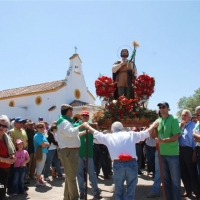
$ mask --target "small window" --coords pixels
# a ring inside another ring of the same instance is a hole
[[[76,99],[79,99],[81,96],[81,94],[79,90],[77,88],[74,92],[74,95]]]
[[[80,75],[81,73],[80,74],[80,70],[79,66],[75,65],[74,69],[75,67],[74,72]]]
[[[40,105],[42,103],[42,99],[39,95],[38,97],[36,97],[35,101],[36,105]]]
[[[14,107],[15,105],[14,101],[12,99],[9,103],[10,108],[11,107]]]

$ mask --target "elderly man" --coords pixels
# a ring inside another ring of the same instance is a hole
[[[78,163],[79,155],[80,140],[79,136],[85,134],[85,131],[81,132],[78,131],[84,126],[84,123],[79,126],[75,127],[74,126],[73,120],[71,118],[73,115],[73,107],[67,104],[63,104],[61,107],[61,114],[57,122],[57,140],[60,150],[60,154],[62,162],[64,166],[64,169],[66,177],[65,181],[64,198],[63,200],[77,200],[79,197],[76,180],[76,175]]]
[[[85,195],[84,176],[84,168],[86,160],[86,139],[85,135],[80,136],[81,144],[79,151],[79,158],[78,165],[77,176],[80,193],[80,199],[84,199]],[[95,198],[100,199],[101,199],[100,191],[97,184],[97,177],[94,169],[93,150],[93,134],[89,133],[88,136],[88,171],[89,177],[91,184],[93,190],[95,195]],[[79,125],[85,122],[89,122],[89,113],[87,110],[83,110],[81,113],[81,120],[79,123]],[[83,128],[82,131],[84,130]]]
[[[181,196],[184,197],[192,196],[192,191],[198,197],[200,197],[200,186],[198,182],[197,171],[196,163],[193,162],[192,159],[196,143],[194,140],[193,134],[193,130],[195,126],[195,123],[191,121],[192,115],[190,111],[188,110],[183,110],[181,116],[182,121],[181,121],[180,125],[181,131],[181,135],[179,138],[179,146],[180,156],[179,154],[180,162],[180,166],[181,178],[183,182],[185,189],[185,193]]]
[[[89,124],[86,126],[93,135],[98,142],[103,144],[107,146],[111,157],[114,163],[113,165],[115,189],[115,199],[120,200],[124,199],[124,195],[126,195],[126,200],[135,200],[135,188],[138,181],[138,168],[136,152],[135,148],[135,144],[140,141],[144,140],[154,131],[155,124],[151,125],[147,130],[138,132],[131,131],[127,132],[121,131],[123,130],[123,126],[121,122],[114,122],[111,127],[112,134],[104,134],[92,128]],[[127,184],[127,189],[126,194],[124,194],[124,187],[123,184],[125,180]]]
[[[195,150],[196,154],[197,158],[196,156],[197,166],[198,176],[199,182],[200,184],[200,106],[197,106],[195,110],[195,114],[197,119],[197,123],[194,129],[193,136],[194,134],[194,138],[196,142],[196,145]]]
[[[169,114],[169,109],[170,111],[169,104],[166,102],[162,102],[157,105],[159,108],[159,112],[160,110],[161,117],[157,119],[158,125],[158,138],[156,138],[156,141],[159,145],[161,158],[163,175],[164,177],[164,184],[166,196],[167,200],[179,200],[181,199],[180,190],[181,183],[180,182],[180,175],[179,154],[178,139],[180,136],[180,129],[178,121],[178,119]]]
[[[18,118],[15,118],[14,124],[14,128],[10,130],[10,131],[12,138],[14,144],[16,144],[16,140],[19,139],[21,139],[22,140],[24,144],[24,148],[26,148],[28,143],[28,139],[26,131],[23,128],[23,127],[25,120],[20,117],[16,117]]]

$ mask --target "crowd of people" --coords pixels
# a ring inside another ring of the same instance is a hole
[[[67,104],[61,105],[61,115],[57,121],[52,122],[51,126],[40,117],[37,123],[35,123],[29,119],[24,119],[17,117],[14,119],[10,119],[5,115],[0,115],[0,199],[4,200],[12,196],[23,194],[28,195],[27,189],[26,180],[31,178],[36,180],[35,186],[46,186],[46,181],[50,181],[50,167],[52,178],[65,180],[64,193],[63,200],[73,200],[84,199],[86,194],[85,187],[85,164],[87,159],[88,175],[96,199],[102,199],[101,192],[98,186],[98,178],[101,167],[105,179],[109,179],[113,169],[113,179],[115,187],[115,199],[120,200],[124,199],[131,200],[135,200],[135,190],[138,180],[138,174],[142,174],[141,170],[144,151],[144,145],[148,171],[153,173],[154,182],[150,192],[146,198],[154,198],[161,195],[160,188],[162,181],[163,193],[164,198],[168,200],[179,200],[183,197],[188,197],[195,196],[198,200],[200,197],[200,105],[195,110],[195,120],[190,110],[182,110],[181,121],[169,114],[169,105],[166,101],[158,104],[159,115],[158,119],[147,128],[141,127],[133,127],[129,130],[125,130],[121,122],[114,122],[111,127],[111,133],[108,131],[101,132],[96,124],[92,124],[89,120],[89,113],[86,109],[80,113],[81,119],[75,122],[72,120],[73,114],[73,107]],[[181,179],[185,188],[185,192],[181,195]],[[87,137],[87,157],[86,154],[86,135]],[[126,190],[124,190],[124,183],[126,180]]]

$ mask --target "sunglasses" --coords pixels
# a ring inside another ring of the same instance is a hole
[[[9,127],[6,125],[0,124],[0,127],[7,128]]]
[[[90,115],[81,115],[84,117],[88,117]]]
[[[163,106],[160,106],[159,109],[165,109],[167,107]]]
[[[45,128],[42,126],[38,126],[38,128]]]
[[[193,116],[200,116],[200,114],[196,114]]]

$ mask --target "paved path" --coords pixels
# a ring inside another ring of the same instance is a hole
[[[63,198],[63,190],[64,180],[52,179],[52,177],[50,177],[51,181],[49,181],[45,187],[39,186],[41,187],[36,187],[34,186],[35,182],[35,180],[30,180],[28,195],[28,196],[23,195],[19,195],[16,197],[9,198],[12,200],[23,200],[27,199],[36,200],[62,200]],[[152,177],[148,176],[144,174],[144,175],[139,176],[138,184],[136,188],[136,200],[147,200],[149,199],[145,197],[150,191],[152,183],[153,185],[153,181]],[[99,187],[102,191],[103,200],[115,200],[113,192],[114,188],[114,187],[112,178],[108,180],[104,180],[102,176],[100,174],[98,181],[98,185]],[[94,199],[92,194],[93,194],[90,186],[89,184],[88,195],[88,199]],[[164,198],[160,197],[158,197],[153,199],[157,200],[161,200]],[[189,198],[182,198],[182,200],[187,199]],[[183,186],[182,188],[182,193],[183,191]]]

